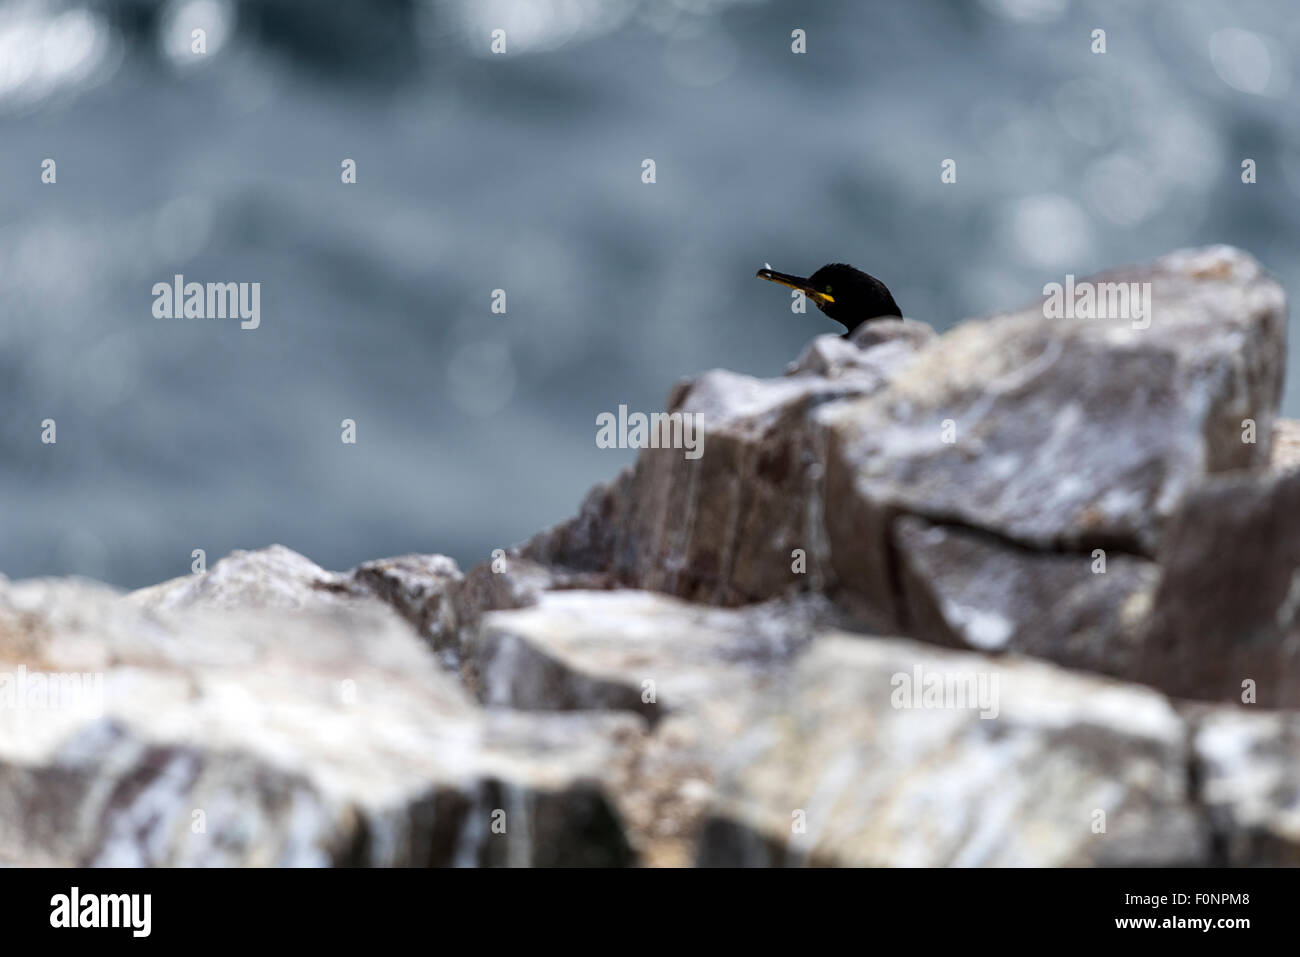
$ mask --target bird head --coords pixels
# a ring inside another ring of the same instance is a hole
[[[901,317],[901,312],[888,289],[877,279],[847,264],[837,263],[823,266],[807,278],[781,273],[766,267],[757,271],[757,277],[803,291],[825,314],[845,325],[848,330],[846,336],[862,323],[882,316]]]

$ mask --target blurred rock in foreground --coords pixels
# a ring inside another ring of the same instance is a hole
[[[1247,254],[1221,247],[1181,252],[1095,281],[1151,283],[1149,319],[1045,319],[1042,305],[961,325],[942,337],[915,320],[873,322],[848,342],[822,336],[773,381],[714,370],[673,389],[669,409],[704,413],[705,455],[688,460],[679,449],[644,449],[634,467],[588,495],[577,517],[464,574],[443,555],[405,555],[334,573],[281,546],[233,554],[206,571],[126,595],[75,579],[0,583],[0,864],[181,865],[1223,865],[1300,863],[1300,647],[1300,424],[1275,420],[1285,358],[1286,299]]]

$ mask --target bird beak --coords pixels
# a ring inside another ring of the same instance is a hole
[[[761,268],[756,273],[756,277],[781,284],[804,292],[806,296],[821,304],[829,304],[835,301],[833,296],[817,290],[812,287],[809,279],[778,272],[768,268]]]

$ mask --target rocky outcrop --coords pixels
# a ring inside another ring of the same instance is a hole
[[[236,551],[206,571],[138,590],[127,597],[129,602],[148,611],[163,613],[196,609],[299,610],[331,610],[365,604],[386,606],[407,621],[436,651],[452,646],[460,621],[453,603],[464,577],[454,561],[442,555],[409,555],[363,563],[345,574],[328,571],[290,549],[277,545],[255,551]]]
[[[677,449],[644,450],[633,469],[588,496],[577,518],[532,540],[522,550],[523,556],[554,566],[609,573],[620,582],[715,604],[734,605],[774,597],[794,588],[826,589],[830,572],[824,497],[825,436],[817,417],[824,407],[879,391],[934,335],[926,326],[910,320],[889,320],[860,327],[854,344],[833,336],[816,339],[782,379],[762,380],[717,369],[678,387],[669,399],[668,411],[700,414],[706,424],[706,454],[690,461]]]
[[[486,614],[466,649],[482,668],[484,700],[496,706],[543,712],[616,709],[648,717],[643,733],[625,738],[624,763],[611,781],[622,816],[646,862],[732,866],[967,866],[1200,865],[1291,860],[1300,850],[1294,815],[1295,717],[1241,715],[1226,707],[1186,707],[1144,686],[1093,677],[1018,658],[993,657],[844,632],[835,626],[836,611],[816,601],[775,602],[743,609],[711,609],[658,594],[628,591],[548,593],[534,607]]]
[[[30,865],[278,865],[621,864],[633,859],[622,828],[598,781],[630,720],[614,715],[559,715],[542,719],[480,709],[436,661],[415,631],[375,598],[346,599],[313,583],[312,563],[284,549],[238,556],[194,580],[130,599],[92,584],[36,581],[5,585],[0,592],[0,697],[9,695],[0,711],[0,863]]]
[[[851,340],[820,336],[775,380],[715,370],[674,388],[668,410],[703,414],[705,455],[646,448],[631,468],[589,494],[574,518],[465,573],[443,555],[406,555],[334,573],[283,547],[235,553],[205,571],[126,595],[86,581],[0,582],[0,864],[252,865],[1227,865],[1300,863],[1296,767],[1300,765],[1300,423],[1275,419],[1286,357],[1283,292],[1245,253],[1219,246],[1096,277],[1092,283],[1149,283],[1150,301],[1130,319],[1047,319],[1043,305],[962,324],[942,336],[912,319],[862,325]]]
[[[1152,631],[1171,628],[1151,618],[1159,582],[1181,573],[1170,549],[1187,550],[1186,534],[1171,532],[1214,476],[1231,476],[1255,489],[1271,481],[1273,461],[1287,461],[1296,440],[1285,422],[1275,456],[1272,443],[1285,363],[1286,300],[1281,290],[1248,255],[1223,246],[1175,253],[1148,265],[1085,279],[1095,289],[1132,282],[1150,289],[1144,313],[1121,319],[1048,319],[1043,305],[960,325],[941,337],[926,336],[913,321],[861,326],[857,349],[831,336],[816,340],[782,380],[760,380],[711,372],[675,390],[670,408],[704,413],[709,454],[689,462],[677,450],[645,449],[634,468],[590,495],[576,518],[531,540],[522,553],[554,566],[608,570],[623,583],[726,606],[805,591],[831,595],[866,630],[977,650],[1022,653],[1122,677],[1138,678],[1174,692],[1225,700],[1224,686],[1176,677],[1173,658],[1182,653]],[[1277,613],[1277,596],[1250,590],[1260,617]],[[1270,550],[1259,561],[1289,568],[1290,557]],[[1181,587],[1174,576],[1159,591],[1167,604]],[[1290,692],[1271,700],[1300,705]]]

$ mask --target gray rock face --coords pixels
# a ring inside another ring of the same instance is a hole
[[[1155,595],[1151,623],[1138,676],[1184,696],[1220,700],[1238,700],[1249,689],[1256,703],[1272,707],[1300,707],[1300,536],[1295,525],[1300,516],[1300,472],[1289,470],[1263,476],[1243,475],[1222,476],[1204,484],[1184,501],[1168,532],[1161,560],[1163,575]]]
[[[527,709],[621,709],[638,711],[655,720],[665,714],[718,696],[733,679],[747,681],[765,671],[781,671],[811,638],[818,624],[837,619],[832,607],[814,600],[753,606],[743,610],[722,610],[693,604],[648,592],[624,590],[605,592],[566,591],[543,594],[532,608],[487,613],[466,647],[480,678],[481,696],[488,704]]]
[[[646,448],[632,467],[589,494],[576,517],[465,573],[443,555],[405,555],[335,573],[281,546],[230,555],[206,571],[126,595],[83,581],[0,582],[0,864],[247,865],[1219,865],[1300,863],[1300,710],[1300,690],[1300,423],[1274,420],[1285,356],[1285,298],[1245,253],[1216,246],[1095,278],[1094,283],[1150,283],[1150,307],[1129,320],[1047,319],[1042,306],[966,323],[941,336],[914,320],[873,321],[847,340],[820,336],[775,380],[715,370],[674,388],[667,408],[704,416],[704,456]]]
[[[1271,465],[1274,470],[1289,470],[1300,466],[1300,422],[1278,418],[1274,424]]]
[[[589,495],[577,518],[534,539],[523,548],[523,555],[549,565],[611,572],[620,582],[715,604],[732,605],[774,597],[791,590],[822,590],[830,584],[822,490],[826,443],[814,417],[822,407],[879,390],[913,359],[919,345],[934,337],[929,328],[912,320],[889,320],[860,331],[861,350],[835,336],[818,337],[783,379],[761,380],[716,369],[677,388],[669,400],[669,411],[699,413],[705,422],[706,452],[694,461],[676,449],[644,449],[634,469]]]
[[[973,528],[1032,550],[1090,552],[1096,547],[1154,558],[1163,528],[1183,497],[1209,473],[1265,466],[1285,362],[1285,297],[1253,260],[1234,250],[1220,248],[1171,255],[1141,270],[1106,274],[1091,282],[1150,282],[1150,327],[1136,329],[1130,321],[1045,319],[1042,306],[959,326],[930,344],[883,391],[823,411],[829,435],[826,504],[829,543],[838,580],[874,607],[894,626],[906,628],[892,579],[892,523],[899,514]],[[1258,443],[1242,442],[1245,418],[1258,422]]]
[[[616,732],[632,720],[600,715],[562,716],[540,720],[483,712],[441,668],[412,628],[374,598],[348,605],[328,591],[310,590],[311,563],[282,549],[239,557],[190,584],[191,609],[178,588],[151,600],[172,608],[151,611],[99,585],[39,581],[6,585],[0,592],[0,694],[9,695],[0,711],[0,862],[19,865],[223,865],[627,863],[633,859],[616,816],[597,783],[609,760]],[[241,592],[263,603],[233,609]]]
[[[1266,464],[1273,417],[1280,396],[1285,357],[1285,297],[1249,257],[1224,248],[1171,255],[1140,271],[1122,271],[1092,278],[1093,284],[1136,281],[1151,283],[1150,327],[1137,329],[1130,320],[1045,319],[1041,303],[1017,313],[965,323],[934,342],[886,390],[828,413],[836,450],[867,506],[959,521],[1034,547],[1112,542],[1135,552],[1153,555],[1160,530],[1187,489],[1208,473]],[[1257,420],[1262,441],[1252,444],[1242,442],[1242,419]],[[945,443],[942,422],[952,421],[952,443]]]
[[[1123,676],[1135,673],[1158,573],[1156,563],[1122,554],[1040,553],[959,527],[932,525],[914,517],[902,517],[894,525],[905,618],[912,631],[938,643],[990,652],[1010,651],[1050,659],[1064,665]]]
[[[206,572],[182,577],[134,592],[130,596],[131,601],[151,611],[167,611],[200,607],[228,609],[235,608],[299,610],[306,608],[339,608],[347,594],[343,576],[323,569],[305,557],[282,546],[274,545],[257,551],[237,551],[221,560]]]
[[[718,787],[718,798],[701,836],[700,863],[707,865],[1007,866],[1186,865],[1205,861],[1208,843],[1203,811],[1188,799],[1186,727],[1167,701],[1144,689],[1075,677],[1037,665],[928,650],[907,643],[832,636],[821,639],[795,666],[784,695],[736,741]],[[922,707],[930,679],[972,691],[964,708],[935,693],[936,706]]]
[[[822,629],[843,620],[843,615],[822,598],[810,597],[734,610],[711,608],[652,593],[627,590],[596,592],[574,590],[542,594],[533,607],[487,613],[465,644],[483,701],[491,706],[547,712],[615,709],[639,714],[646,720],[644,733],[625,740],[621,777],[614,783],[614,798],[643,862],[654,865],[687,865],[694,861],[699,829],[712,794],[712,782],[723,753],[741,732],[756,703],[780,684],[791,663]]]
[[[763,381],[715,371],[677,388],[671,406],[704,413],[709,452],[693,463],[672,450],[645,450],[632,471],[592,493],[575,520],[534,538],[523,551],[545,564],[611,571],[621,583],[715,604],[734,605],[805,590],[832,595],[866,630],[907,635],[945,645],[1039,655],[1066,665],[1150,680],[1183,694],[1196,685],[1161,683],[1158,661],[1143,651],[1168,528],[1187,500],[1215,474],[1268,472],[1285,362],[1285,296],[1249,256],[1226,246],[1174,253],[1153,263],[1084,280],[1098,290],[1123,282],[1149,285],[1149,301],[1127,319],[1048,318],[1043,304],[988,319],[969,321],[938,338],[913,320],[860,327],[858,348],[833,336],[816,339],[782,379]],[[1287,460],[1292,434],[1282,422],[1278,455]]]
[[[626,770],[611,781],[617,803],[645,862],[734,866],[985,866],[1198,865],[1288,860],[1300,850],[1294,807],[1295,718],[1240,715],[1227,708],[1198,707],[1185,714],[1165,696],[1139,685],[1081,675],[1026,660],[950,651],[909,641],[865,637],[835,629],[833,610],[813,602],[778,602],[746,609],[710,609],[648,592],[569,592],[545,594],[534,607],[486,614],[466,647],[483,668],[485,697],[495,705],[536,710],[621,709],[651,718],[640,735],[625,738]]]
[[[1214,863],[1235,866],[1300,866],[1300,817],[1296,796],[1300,789],[1300,720],[1295,713],[1243,713],[1217,709],[1190,709],[1194,730],[1193,746],[1201,799],[1208,812],[1213,835]]]
[[[786,376],[808,376],[832,379],[855,378],[863,381],[864,391],[872,392],[888,383],[895,373],[910,361],[916,351],[936,338],[934,330],[924,323],[909,319],[884,319],[861,325],[854,332],[850,341],[838,336],[824,335],[815,338],[796,361],[787,366]]]
[[[455,562],[443,555],[409,555],[367,562],[345,573],[327,571],[307,558],[283,546],[275,545],[255,551],[236,551],[203,573],[182,577],[130,593],[128,600],[153,612],[192,609],[251,609],[322,610],[378,604],[386,605],[412,625],[434,649],[453,660],[456,636],[464,610],[454,604],[463,592],[463,576]]]

